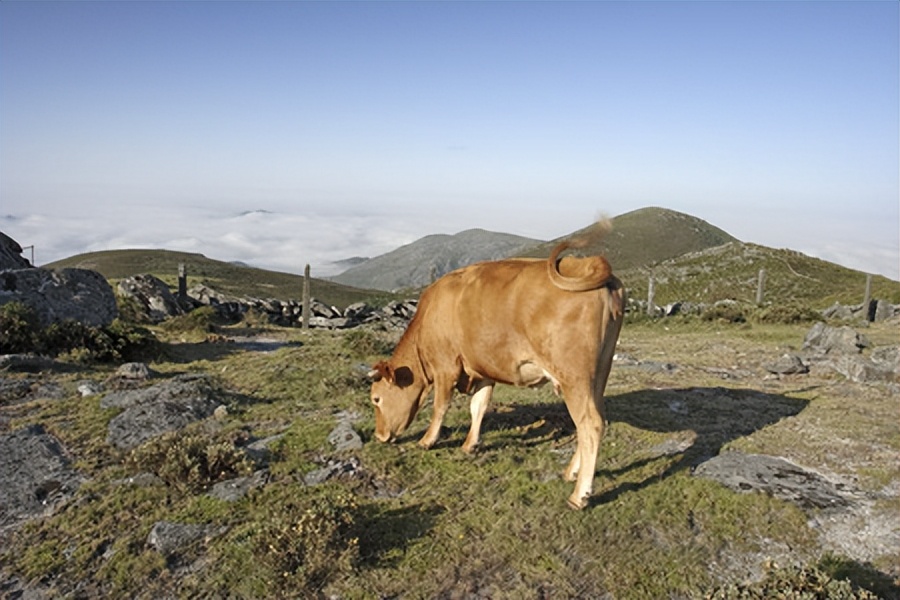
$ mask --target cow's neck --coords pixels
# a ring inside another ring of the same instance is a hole
[[[412,370],[415,382],[420,382],[424,385],[429,385],[432,379],[426,368],[425,363],[420,353],[420,345],[417,338],[418,327],[415,318],[398,343],[392,357],[392,361],[395,367],[406,366]]]

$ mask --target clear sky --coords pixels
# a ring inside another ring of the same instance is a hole
[[[296,273],[312,262],[315,276],[332,273],[331,261],[357,255],[375,256],[431,233],[452,233],[477,227],[547,240],[587,226],[601,214],[613,216],[646,206],[663,206],[702,218],[747,242],[790,248],[860,269],[900,278],[900,3],[889,1],[700,2],[0,2],[0,229],[24,245],[34,244],[39,264],[87,251],[133,247],[184,250]]]

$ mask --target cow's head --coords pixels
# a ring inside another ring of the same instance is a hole
[[[375,438],[382,442],[391,442],[408,427],[417,414],[425,388],[424,382],[417,381],[412,370],[406,366],[395,366],[385,362],[378,362],[368,374],[372,381],[371,398],[375,411]]]

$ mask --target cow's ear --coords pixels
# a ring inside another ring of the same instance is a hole
[[[379,380],[384,379],[393,384],[394,376],[394,370],[387,362],[381,361],[373,366],[372,370],[368,374],[369,378],[374,382],[381,381]]]
[[[395,370],[394,375],[396,385],[401,388],[404,388],[412,384],[414,380],[414,375],[412,371],[409,367],[403,366]]]

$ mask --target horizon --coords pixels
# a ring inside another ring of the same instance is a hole
[[[201,255],[205,258],[242,266],[250,268],[254,268],[297,275],[303,275],[306,264],[298,265],[295,269],[287,270],[262,266],[238,258],[227,260],[201,252],[195,252],[175,250],[168,248],[150,246],[138,248],[132,247],[113,248],[106,250],[94,250],[87,252],[78,253],[50,261],[46,261],[41,265],[32,266],[45,266],[60,261],[98,252],[133,251],[167,251],[182,252]],[[383,255],[374,256],[348,256],[331,261],[313,269],[311,275],[315,278],[327,279],[337,276],[359,264],[352,262],[360,260],[366,261]],[[632,211],[608,217],[612,219],[634,212],[650,209],[658,209],[675,212],[680,212],[660,206],[648,206],[636,208]],[[483,230],[489,233],[506,234],[510,232],[489,230],[479,227],[474,227],[458,231],[443,234],[453,236],[472,230]],[[784,249],[801,252],[792,248],[775,248],[756,243],[752,241],[735,238],[738,243],[759,245],[778,250]],[[246,216],[254,213],[272,215],[277,214],[270,211],[253,210],[255,211],[247,211],[239,216]],[[806,256],[822,260],[838,266],[845,265],[800,252]],[[566,237],[592,224],[588,223],[584,226],[556,238]],[[900,279],[881,273],[871,273],[875,275],[881,275],[899,283]],[[538,244],[550,242],[554,240],[546,239],[531,238]],[[408,243],[415,243],[426,237],[442,234],[426,234],[421,237]],[[389,250],[382,254],[387,254],[409,244],[404,244]],[[855,269],[863,274],[870,272]],[[716,228],[714,223],[707,223]],[[604,218],[609,216],[604,214]],[[23,251],[23,256],[27,257]]]
[[[744,242],[797,251],[847,267],[900,280],[900,9],[895,1],[842,2],[332,3],[130,3],[0,2],[0,229],[24,246],[34,246],[39,265],[99,249],[156,248],[189,252],[299,274],[307,263],[326,274],[331,263],[355,256],[375,257],[426,236],[478,228],[548,241],[569,234],[596,220],[655,205],[698,217]]]

